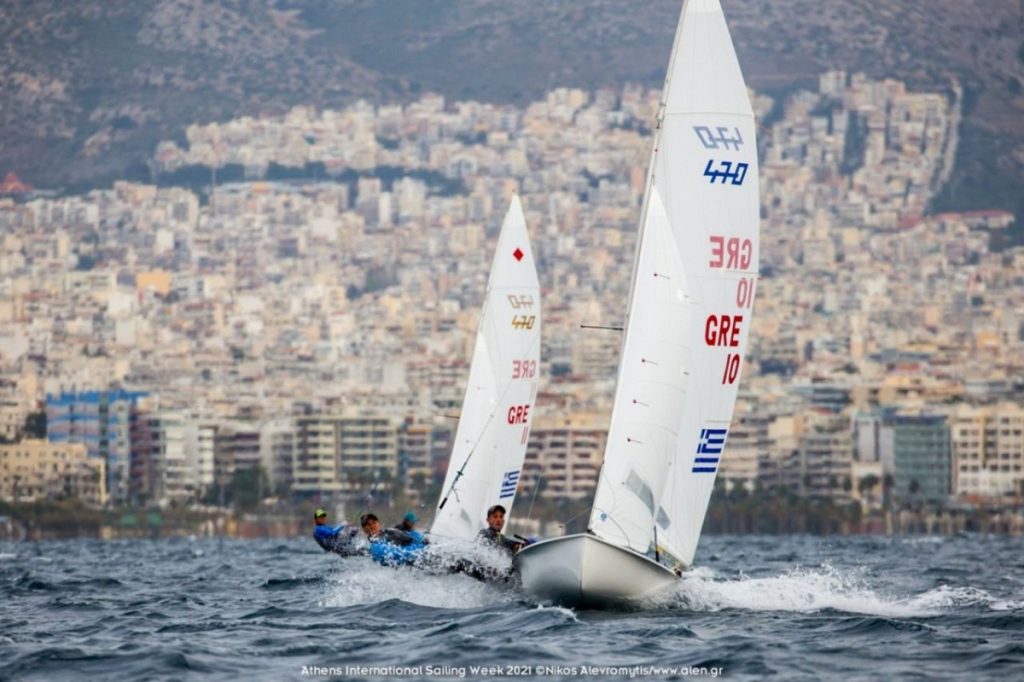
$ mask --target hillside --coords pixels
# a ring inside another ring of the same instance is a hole
[[[177,137],[188,123],[283,111],[298,103],[337,108],[355,99],[398,100],[435,90],[451,98],[525,102],[556,86],[592,87],[631,81],[660,84],[679,8],[679,0],[655,0],[626,8],[620,0],[592,0],[586,3],[547,3],[528,0],[223,0],[135,0],[126,4],[93,0],[8,0],[0,17],[0,171],[13,170],[40,187],[88,186],[124,176],[145,176],[144,163],[160,138]],[[837,67],[907,80],[912,87],[945,88],[952,77],[961,81],[969,92],[962,151],[950,190],[939,201],[946,206],[997,205],[1016,209],[1024,174],[1024,21],[1019,0],[891,0],[723,0],[748,80],[755,89],[778,93],[812,81],[824,70]]]

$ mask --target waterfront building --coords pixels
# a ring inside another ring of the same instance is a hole
[[[104,460],[107,487],[111,500],[116,503],[127,502],[131,452],[131,417],[134,406],[149,393],[143,391],[109,390],[46,395],[47,439],[55,443],[81,442],[85,444],[89,456]]]
[[[951,436],[953,461],[954,493],[960,497],[990,499],[1011,496],[1024,496],[1024,408],[1015,403],[1006,402],[995,405],[959,408],[951,418]]]
[[[582,499],[594,493],[607,439],[607,426],[601,424],[601,418],[587,414],[578,414],[564,419],[539,418],[530,432],[520,488],[527,495],[536,495],[551,499]]]
[[[162,505],[175,501],[184,502],[194,498],[197,491],[196,473],[197,469],[189,458],[187,450],[187,423],[182,412],[161,411],[153,413],[138,413],[134,421],[133,438],[138,436],[138,441],[133,441],[133,460],[145,462],[145,479],[138,481],[140,490],[146,497]]]
[[[945,415],[895,415],[888,419],[884,429],[891,432],[892,458],[893,500],[897,503],[927,502],[933,504],[942,504],[948,501],[951,489],[950,442],[949,428]]]
[[[754,490],[760,478],[762,463],[772,459],[773,444],[769,432],[774,418],[747,394],[737,401],[733,421],[728,433],[727,445],[718,470],[718,478],[727,491],[741,486],[748,491]]]
[[[408,496],[421,503],[429,503],[434,501],[424,499],[423,495],[429,486],[436,483],[443,483],[453,443],[455,421],[444,423],[437,419],[419,419],[411,417],[405,419],[399,433],[399,445],[398,476]]]
[[[340,497],[351,495],[377,494],[383,497],[389,492],[393,480],[397,477],[400,421],[395,417],[370,414],[346,413],[342,414],[320,414],[297,417],[292,492],[301,496]]]
[[[852,490],[851,465],[853,458],[853,446],[848,417],[811,411],[806,416],[806,427],[799,442],[800,488],[801,496],[819,499],[848,499]]]
[[[78,498],[93,506],[102,506],[107,502],[105,460],[89,456],[86,446],[81,443],[54,443],[39,439],[26,439],[12,444],[0,444],[0,500],[17,502],[31,502],[67,498]]]
[[[256,421],[238,420],[220,421],[214,434],[214,482],[221,487],[230,485],[236,471],[249,470],[263,465],[263,450],[261,446],[261,426]]]

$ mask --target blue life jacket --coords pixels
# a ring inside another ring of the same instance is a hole
[[[313,536],[319,545],[326,551],[336,551],[340,545],[350,541],[356,531],[343,522],[334,528],[325,524],[314,526]]]
[[[388,529],[370,540],[369,551],[372,559],[384,566],[393,566],[412,565],[419,557],[425,548],[422,535],[416,532],[398,531]]]

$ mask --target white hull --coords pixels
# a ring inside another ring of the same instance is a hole
[[[628,604],[644,598],[676,582],[678,578],[672,571],[649,558],[609,543],[589,534],[578,534],[546,540],[526,547],[515,556],[514,563],[521,576],[524,589],[530,594],[540,599],[568,606],[599,608]]]

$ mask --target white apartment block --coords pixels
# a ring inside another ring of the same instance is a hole
[[[1024,494],[1024,406],[1006,402],[991,406],[961,408],[951,418],[954,491],[957,496],[991,498]]]
[[[314,495],[327,495],[362,492],[376,488],[382,492],[391,489],[388,481],[397,476],[400,421],[395,417],[358,414],[333,415],[321,414],[296,418],[292,491],[297,494]]]

